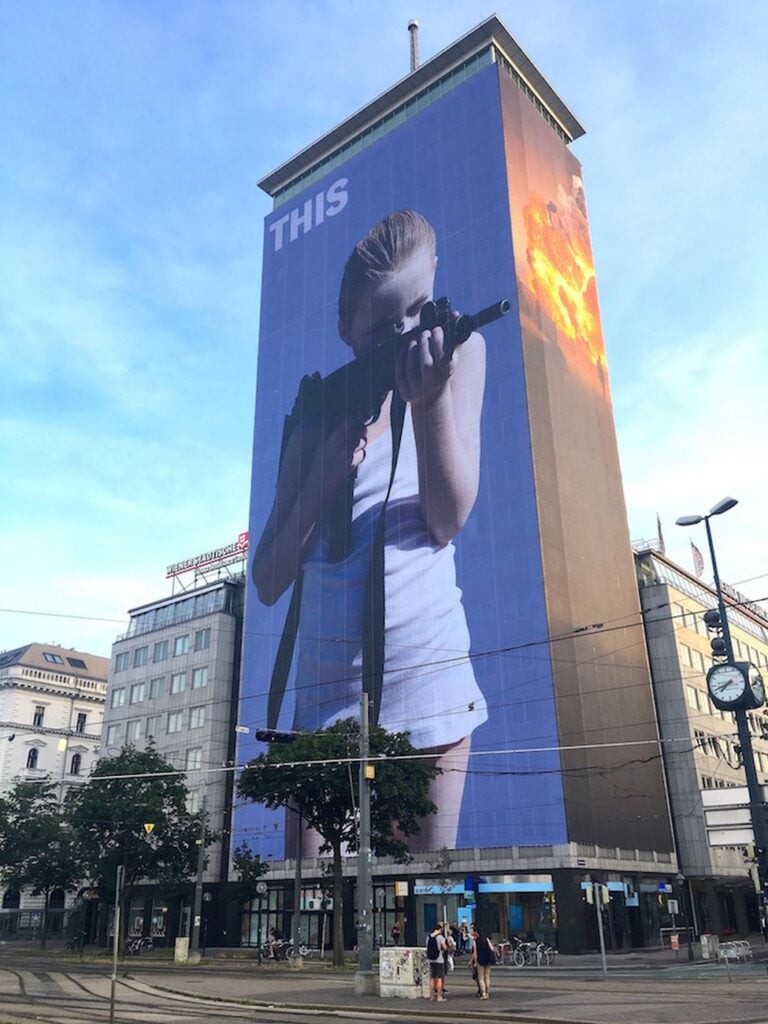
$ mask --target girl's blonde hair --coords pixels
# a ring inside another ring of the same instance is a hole
[[[436,252],[436,236],[432,225],[418,212],[406,209],[388,215],[357,243],[345,266],[340,289],[338,308],[339,324],[348,328],[354,318],[362,289],[368,284],[382,280],[395,271],[421,248],[427,244],[434,256]]]

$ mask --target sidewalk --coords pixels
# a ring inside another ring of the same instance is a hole
[[[481,1003],[475,996],[469,972],[461,966],[447,978],[446,1006],[438,1010],[425,999],[409,1000],[356,995],[353,971],[305,965],[301,970],[282,965],[267,967],[254,964],[252,974],[243,962],[207,962],[201,968],[185,967],[154,972],[146,963],[134,974],[142,983],[162,991],[278,1008],[375,1012],[392,1017],[433,1019],[436,1013],[459,1015],[469,1020],[499,1020],[546,1024],[717,1024],[768,1024],[768,974],[763,964],[731,968],[731,983],[723,966],[698,962],[678,969],[665,952],[647,953],[630,974],[615,975],[628,956],[612,956],[607,979],[598,971],[585,971],[581,976],[570,973],[567,963],[563,972],[545,968],[495,968],[492,973],[491,1000]],[[654,965],[671,970],[648,972]],[[585,964],[586,957],[566,958]]]

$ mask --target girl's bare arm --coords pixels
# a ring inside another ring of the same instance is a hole
[[[398,383],[403,397],[410,401],[418,457],[419,495],[425,522],[438,544],[447,544],[463,527],[475,503],[479,484],[480,446],[480,427],[485,379],[485,342],[481,335],[475,333],[447,360],[443,347],[443,331],[438,327],[431,332],[424,332],[419,342],[413,344],[399,366]]]

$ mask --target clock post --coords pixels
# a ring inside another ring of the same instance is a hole
[[[704,522],[713,572],[719,615],[719,625],[722,632],[722,646],[713,641],[713,657],[724,657],[726,661],[710,670],[707,681],[711,684],[714,672],[731,670],[744,675],[743,695],[730,702],[723,696],[725,689],[721,690],[720,700],[716,700],[715,694],[710,687],[710,692],[718,706],[732,710],[735,716],[741,753],[741,760],[745,774],[748,793],[750,816],[754,835],[762,905],[761,912],[763,919],[768,918],[768,824],[766,820],[766,807],[756,770],[746,708],[759,706],[765,703],[765,694],[759,674],[754,687],[748,665],[737,665],[730,630],[709,520],[712,516],[721,514],[738,504],[736,499],[729,497],[722,500],[704,516],[685,516],[676,520],[676,525],[689,526]]]

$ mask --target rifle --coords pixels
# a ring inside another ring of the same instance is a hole
[[[370,352],[345,364],[324,378],[317,373],[303,377],[292,412],[285,419],[280,459],[289,438],[299,421],[315,422],[329,432],[344,418],[359,420],[361,425],[373,422],[377,419],[386,396],[395,386],[397,358],[401,350],[425,331],[440,326],[445,333],[445,349],[451,355],[456,347],[464,343],[474,331],[506,315],[510,308],[509,300],[503,299],[474,314],[453,315],[450,300],[445,297],[429,302],[422,307],[419,325],[408,332],[400,332],[394,325],[388,339]]]

